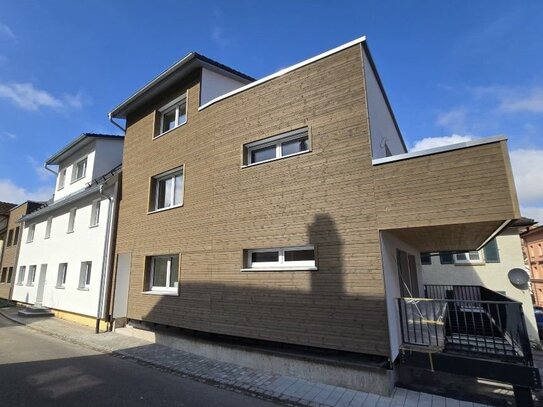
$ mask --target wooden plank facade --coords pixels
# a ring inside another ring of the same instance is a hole
[[[410,226],[425,227],[451,223],[454,214],[470,209],[481,197],[450,196],[446,183],[466,182],[466,174],[478,169],[471,183],[485,182],[499,178],[503,183],[504,160],[494,144],[487,147],[378,166],[372,164],[362,45],[356,44],[199,110],[200,73],[194,71],[173,89],[128,115],[123,162],[123,185],[117,236],[117,254],[131,253],[127,318],[216,333],[385,356],[390,354],[379,230]],[[244,249],[301,246],[315,245],[318,271],[242,271]],[[308,127],[310,136],[310,152],[251,166],[243,166],[243,145],[301,127]],[[180,254],[179,291],[175,296],[145,294],[146,255]],[[184,206],[148,214],[151,177],[182,165],[184,170]],[[187,123],[158,138],[153,139],[158,117],[157,109],[187,90]],[[493,217],[477,209],[458,222],[491,222],[493,227],[512,216],[511,198],[490,192],[497,211]],[[437,196],[432,190],[432,171],[440,171]],[[453,199],[449,211],[442,214],[437,207],[445,201]],[[431,201],[422,200],[418,187],[432,195]]]

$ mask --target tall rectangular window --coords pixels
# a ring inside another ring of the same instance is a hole
[[[49,217],[47,220],[45,232],[45,239],[49,239],[50,237],[52,225],[52,217]]]
[[[186,93],[159,109],[160,119],[160,126],[159,135],[182,125],[186,123],[187,119],[186,97]]]
[[[182,167],[154,177],[153,176],[151,185],[152,191],[150,202],[150,210],[154,211],[171,207],[181,206],[183,202],[183,184],[184,180],[183,173],[183,167]]]
[[[244,164],[249,165],[286,157],[309,151],[310,149],[308,128],[304,128],[289,132],[284,133],[245,145]]]
[[[102,200],[98,199],[92,202],[91,212],[90,227],[98,226],[99,222],[100,214],[100,209],[101,201]]]
[[[0,279],[0,283],[5,283],[7,279],[8,268],[7,267],[3,267],[1,272]]]
[[[67,276],[67,269],[68,263],[60,263],[59,265],[57,277],[57,281],[56,288],[64,288],[66,282]]]
[[[72,182],[75,182],[85,177],[86,173],[87,165],[87,157],[85,157],[85,158],[76,163],[72,171]]]
[[[31,265],[30,267],[29,265],[29,270],[28,274],[27,283],[28,286],[32,286],[34,284],[36,275],[36,265]]]
[[[11,283],[12,282],[13,274],[13,267],[9,267],[8,270],[7,283]]]
[[[19,239],[20,227],[18,226],[15,228],[13,240],[13,245],[17,245],[19,241]]]
[[[29,226],[28,230],[27,239],[27,243],[29,243],[33,241],[34,240],[35,228],[35,224],[33,224]]]
[[[176,293],[178,289],[179,271],[179,255],[163,255],[159,256],[147,257],[147,285],[146,290],[153,291],[163,292],[163,291]]]
[[[76,208],[72,208],[69,213],[69,217],[68,224],[67,233],[71,233],[74,232],[75,219],[76,215]]]
[[[26,270],[26,266],[20,266],[19,271],[17,282],[18,285],[23,285],[25,278]]]
[[[91,280],[91,276],[92,262],[90,261],[85,261],[81,263],[80,273],[79,284],[78,288],[81,289],[88,289],[90,285]]]
[[[494,238],[486,244],[483,250],[484,252],[484,258],[485,262],[490,263],[499,263],[500,261],[499,252],[497,243],[496,238]]]
[[[12,229],[8,231],[8,236],[6,246],[10,247],[13,243],[13,236],[14,230]]]
[[[59,172],[58,179],[58,186],[57,190],[60,190],[64,188],[67,170],[66,167]]]

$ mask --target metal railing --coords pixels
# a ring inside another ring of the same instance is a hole
[[[519,361],[532,366],[532,355],[521,304],[484,287],[476,286],[425,285],[425,294],[428,298],[398,298],[402,339],[404,344],[426,347],[434,351],[455,352],[474,354],[505,360]]]

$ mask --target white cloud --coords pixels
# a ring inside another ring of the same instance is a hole
[[[27,201],[25,200],[45,201],[51,198],[53,193],[53,188],[48,186],[43,186],[33,191],[28,190],[22,187],[15,185],[10,179],[0,179],[0,201],[16,203],[18,204]]]
[[[521,205],[521,215],[528,218],[533,219],[541,225],[543,224],[543,207],[522,207]]]
[[[425,138],[418,140],[410,151],[414,152],[417,151],[429,149],[457,143],[465,142],[473,140],[473,137],[465,135],[460,135],[454,134],[450,136],[436,137],[431,137]]]
[[[39,179],[43,182],[48,181],[53,175],[54,174],[49,171],[47,171],[44,167],[43,163],[40,162],[33,157],[31,156],[26,156],[27,160],[31,165],[33,167],[34,171]]]
[[[17,135],[14,134],[9,132],[0,132],[0,139],[4,139],[15,140],[17,139]]]
[[[510,151],[511,162],[514,178],[519,200],[524,205],[532,205],[543,202],[543,149],[519,149]]]
[[[10,27],[2,23],[0,23],[0,35],[7,37],[11,39],[15,39],[17,38],[16,36]]]
[[[75,95],[63,94],[61,98],[56,97],[47,91],[36,88],[30,83],[14,83],[6,84],[0,83],[0,98],[7,99],[14,103],[21,108],[30,111],[36,111],[43,107],[56,109],[69,108],[73,108],[78,109],[82,107],[84,103],[84,98],[80,91]]]
[[[539,113],[543,113],[543,88],[535,88],[515,97],[504,97],[501,102],[499,108],[501,111],[509,113],[522,112]]]
[[[463,131],[466,129],[468,112],[466,108],[462,107],[458,107],[450,110],[439,114],[436,123],[438,126],[443,127],[449,129],[453,131]]]

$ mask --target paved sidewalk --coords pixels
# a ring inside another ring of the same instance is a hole
[[[293,377],[270,374],[230,363],[221,362],[136,338],[110,332],[96,335],[92,329],[56,318],[24,318],[17,315],[18,308],[12,307],[0,309],[0,314],[16,322],[43,333],[102,352],[129,358],[188,377],[224,388],[248,394],[285,405],[320,407],[440,407],[483,407],[483,404],[461,401],[430,394],[412,391],[397,387],[391,397],[386,397],[325,384],[311,382]]]

